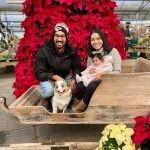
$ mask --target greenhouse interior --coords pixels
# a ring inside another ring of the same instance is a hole
[[[0,150],[87,150],[150,150],[150,79],[150,0],[0,0],[0,118],[1,122],[0,127]]]

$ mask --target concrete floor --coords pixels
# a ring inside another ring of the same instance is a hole
[[[98,142],[101,136],[101,133],[100,133],[103,129],[105,125],[94,125],[96,124],[90,125],[59,125],[24,125],[20,123],[19,119],[11,114],[7,113],[0,108],[0,144],[9,144],[30,143],[41,143],[46,141],[59,142]],[[13,69],[8,67],[7,68],[3,67],[5,68],[0,67],[0,97],[4,96],[7,100],[7,104],[8,106],[15,101],[15,97],[13,95],[13,90],[12,85],[14,81]]]

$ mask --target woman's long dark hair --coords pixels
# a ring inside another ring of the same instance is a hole
[[[103,46],[102,46],[104,51],[104,55],[105,55],[109,54],[112,49],[112,48],[108,43],[105,35],[102,30],[98,28],[94,28],[90,34],[89,41],[89,46],[88,53],[89,57],[92,57],[93,53],[92,55],[92,51],[94,51],[96,50],[92,47],[91,42],[91,35],[94,33],[98,33],[103,42]]]

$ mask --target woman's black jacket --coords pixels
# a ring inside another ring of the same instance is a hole
[[[76,79],[75,78],[75,75],[80,73],[81,71],[81,67],[80,63],[79,58],[76,52],[76,49],[71,46],[67,44],[63,53],[61,54],[60,54],[55,50],[53,45],[53,41],[49,41],[48,43],[40,47],[36,55],[34,63],[34,70],[36,78],[40,81],[47,81],[52,79],[50,78],[54,75],[58,75],[63,78],[67,76],[70,72],[71,70],[72,74],[72,78]]]

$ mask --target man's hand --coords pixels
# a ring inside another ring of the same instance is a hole
[[[72,91],[73,96],[74,95],[76,91],[76,84],[74,79],[72,79],[69,84],[70,84],[71,89]]]
[[[63,78],[57,75],[53,75],[52,78],[52,80],[56,81],[59,80],[65,80]]]

